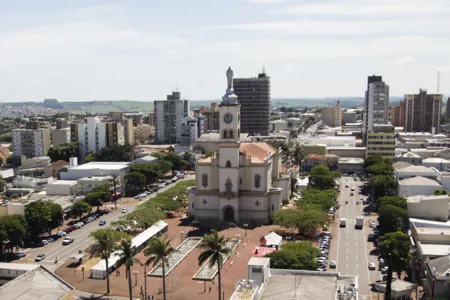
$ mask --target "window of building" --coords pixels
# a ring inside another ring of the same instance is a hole
[[[254,184],[255,188],[259,188],[261,184],[261,176],[258,174],[257,173],[254,177]]]
[[[272,204],[272,211],[274,211],[274,204]]]
[[[240,179],[240,184],[242,184],[242,176]]]
[[[231,168],[231,163],[229,159],[226,163],[226,168]]]
[[[229,133],[229,138],[234,138],[234,134],[233,130],[230,130]]]
[[[231,193],[232,191],[232,182],[230,178],[229,177],[226,181],[225,186],[226,193]]]
[[[205,172],[203,175],[202,173],[202,183],[203,187],[207,187],[208,185],[208,176]]]
[[[194,203],[192,203],[191,207],[192,205],[192,209],[194,209]]]
[[[224,139],[228,138],[228,134],[227,130],[224,130],[223,133],[223,138],[226,138]]]

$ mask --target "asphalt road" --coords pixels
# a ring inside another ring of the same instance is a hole
[[[77,254],[79,250],[83,250],[89,246],[92,242],[92,238],[89,237],[89,234],[94,231],[101,228],[106,228],[111,225],[111,223],[118,220],[122,216],[127,213],[121,213],[121,208],[126,207],[128,208],[127,214],[128,213],[132,212],[138,204],[147,201],[157,195],[153,193],[138,203],[131,205],[118,205],[118,210],[113,210],[108,214],[104,215],[90,223],[75,231],[71,232],[68,236],[74,238],[74,242],[69,245],[62,245],[62,238],[42,247],[23,249],[18,250],[26,252],[27,257],[21,259],[24,263],[31,264],[39,264],[44,266],[53,271],[60,266],[66,263],[73,255]],[[35,262],[35,256],[42,253],[46,255],[44,260],[40,262]],[[173,186],[175,184],[170,184],[157,192],[162,192]],[[98,224],[100,220],[106,220],[106,226],[99,226]],[[182,180],[193,179],[193,175],[187,176]],[[58,263],[55,263],[55,258],[58,258]],[[115,205],[108,206],[108,208],[112,207]],[[66,228],[63,225],[61,229]]]
[[[367,224],[369,219],[366,217],[364,226],[362,230],[355,229],[356,217],[359,215],[363,216],[361,198],[366,197],[360,194],[360,187],[362,183],[359,178],[355,181],[353,177],[342,177],[340,180],[340,189],[341,191],[339,216],[338,220],[344,217],[347,221],[346,227],[338,229],[337,270],[342,274],[354,275],[358,276],[359,294],[363,300],[365,296],[370,296],[370,284],[379,279],[379,274],[377,279],[373,273],[380,273],[377,271],[368,271],[368,262],[377,262],[377,256],[369,256],[369,251],[373,248],[372,244],[367,242],[367,234],[372,231]],[[352,187],[356,190],[351,191]],[[349,195],[354,192],[353,196]],[[357,201],[361,204],[356,204]],[[347,200],[348,204],[345,203]]]

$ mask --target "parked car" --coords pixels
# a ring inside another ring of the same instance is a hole
[[[42,240],[41,241],[43,245],[46,245],[50,242],[45,239],[44,239]]]
[[[370,271],[371,270],[375,270],[376,268],[376,267],[375,263],[369,263],[368,267]]]
[[[110,212],[110,210],[109,209],[105,209],[104,211],[103,209],[104,214],[109,214]]]
[[[336,265],[336,261],[331,261],[329,265],[330,268],[336,268],[337,264]]]
[[[388,267],[386,266],[382,268],[381,269],[381,274],[387,274],[388,270]]]
[[[50,243],[50,242],[54,242],[56,240],[54,238],[50,237],[45,240]]]
[[[121,212],[124,213],[126,213],[128,211],[127,208],[122,208]]]
[[[39,254],[35,257],[35,261],[38,262],[39,262],[45,259],[45,254]]]
[[[74,239],[70,237],[65,237],[62,242],[62,245],[68,245],[72,243],[73,243]]]
[[[14,255],[16,259],[17,257],[17,259],[26,257],[26,253],[22,251],[18,252],[17,251]]]
[[[184,173],[177,173],[177,177],[180,179],[184,179],[185,177]]]
[[[374,238],[373,234],[369,234],[367,240],[367,241],[371,242],[375,239]]]
[[[72,226],[75,227],[77,229],[81,228],[83,226],[79,224],[81,223],[77,223]]]
[[[106,222],[105,220],[101,220],[99,223],[99,226],[103,226],[107,223]]]
[[[56,234],[60,236],[66,236],[67,234],[67,232],[65,231],[58,231]],[[68,229],[67,227],[66,230]]]

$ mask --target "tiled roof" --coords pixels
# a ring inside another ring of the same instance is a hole
[[[328,158],[324,155],[314,154],[308,154],[306,158],[309,159],[321,161],[325,160]]]
[[[266,143],[260,142],[262,143],[241,143],[240,146],[240,151],[246,153],[247,157],[251,157],[253,163],[254,162],[264,162],[265,158],[266,158],[268,153],[272,154],[277,152],[277,150],[273,148],[273,147]]]

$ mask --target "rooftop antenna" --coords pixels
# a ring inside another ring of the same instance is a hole
[[[262,68],[262,73],[265,74],[266,73],[265,70],[265,65],[263,65]]]
[[[440,71],[438,71],[437,74],[437,93],[439,93],[440,89]]]

